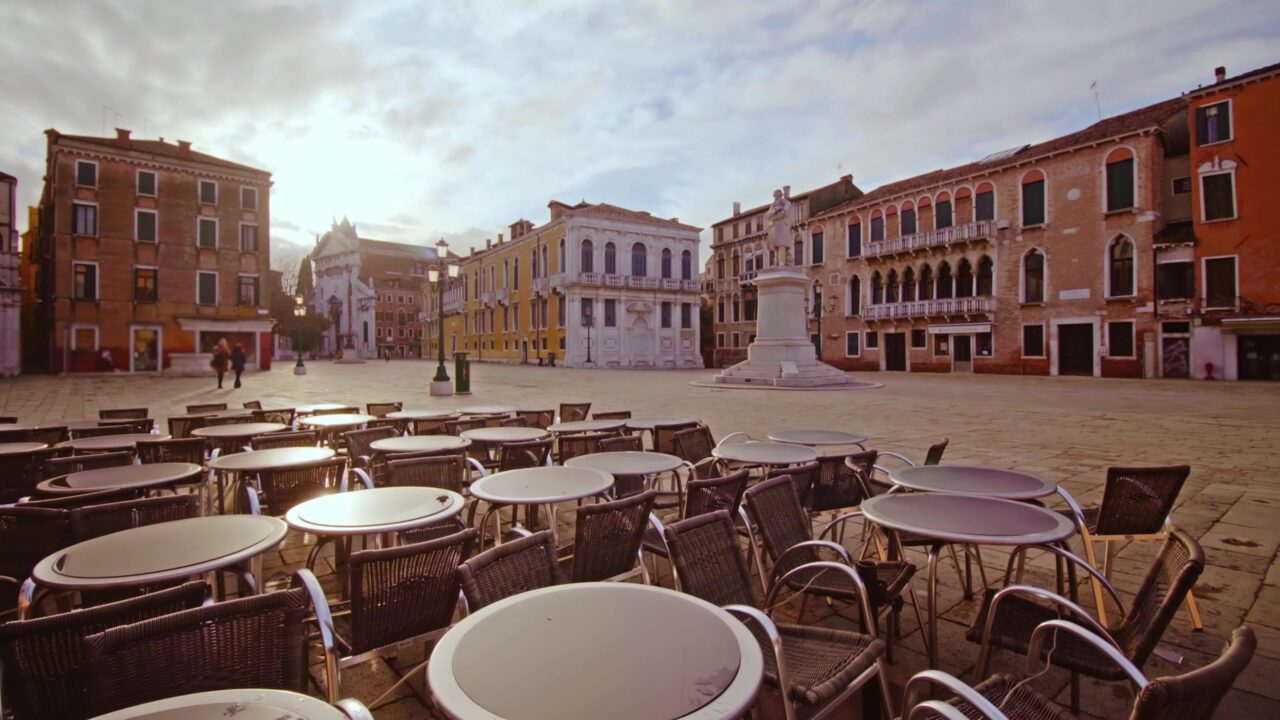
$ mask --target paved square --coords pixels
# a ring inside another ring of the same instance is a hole
[[[1259,653],[1219,711],[1222,717],[1259,717],[1280,715],[1280,513],[1280,384],[996,376],[868,374],[860,377],[884,383],[883,389],[849,391],[790,391],[734,390],[691,386],[690,381],[709,380],[715,371],[598,371],[474,365],[471,397],[430,398],[426,390],[435,365],[416,361],[339,365],[321,361],[308,364],[309,375],[295,378],[286,362],[271,372],[246,376],[243,388],[216,390],[214,378],[29,377],[0,381],[0,413],[30,421],[96,417],[99,408],[148,406],[157,419],[180,413],[190,403],[261,401],[267,408],[326,401],[358,403],[398,400],[413,408],[500,402],[532,409],[555,408],[560,402],[591,401],[595,411],[631,410],[638,415],[687,415],[705,420],[717,437],[740,430],[757,437],[781,428],[840,428],[869,436],[868,446],[921,458],[927,445],[945,436],[951,440],[944,462],[1023,469],[1062,483],[1085,505],[1099,501],[1106,465],[1187,463],[1194,468],[1173,515],[1175,523],[1201,540],[1209,565],[1196,588],[1207,631],[1193,634],[1185,611],[1173,621],[1163,644],[1186,657],[1182,668],[1155,657],[1144,668],[1151,675],[1175,674],[1202,665],[1218,653],[1231,630],[1247,621],[1259,635]],[[962,601],[952,569],[940,566],[942,670],[968,674],[977,656],[977,647],[962,638],[977,603]],[[390,663],[373,662],[343,671],[343,693],[371,702],[419,659],[409,652]],[[1122,548],[1111,570],[1124,596],[1133,593],[1155,554],[1156,543]],[[892,671],[896,683],[925,666],[923,650],[913,614],[907,609]],[[1086,679],[1082,696],[1084,713],[1105,717],[1128,716],[1129,692],[1115,683],[1098,690]],[[423,677],[418,671],[377,713],[380,718],[423,717]],[[810,603],[805,621],[856,628],[856,613],[838,604]],[[306,549],[294,544],[275,553],[265,565],[286,570],[305,561]],[[983,552],[987,576],[997,583],[1007,556],[993,549]],[[1051,673],[1037,681],[1066,700],[1066,674]],[[997,667],[1013,667],[1014,657],[999,653]],[[923,574],[924,559],[912,556]]]

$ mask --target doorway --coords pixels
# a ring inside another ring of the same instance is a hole
[[[160,352],[161,344],[160,339],[161,329],[153,327],[132,327],[131,332],[131,372],[157,372],[160,368]]]
[[[972,352],[972,335],[952,335],[952,352],[953,364],[952,371],[959,373],[970,373],[973,371]]]
[[[1076,375],[1093,376],[1094,354],[1093,339],[1094,327],[1092,323],[1073,323],[1057,325],[1058,339],[1058,375]]]
[[[528,354],[529,348],[527,340],[522,340],[522,355],[521,364],[528,364]]]
[[[1237,342],[1238,377],[1242,380],[1280,380],[1280,335],[1238,335]]]
[[[906,333],[885,333],[884,337],[885,349],[885,371],[906,371]]]

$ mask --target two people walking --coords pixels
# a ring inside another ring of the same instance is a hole
[[[240,343],[236,343],[233,348],[229,348],[227,341],[224,337],[215,347],[210,365],[216,372],[219,389],[223,388],[224,377],[230,368],[234,372],[235,376],[233,388],[241,388],[241,376],[246,364],[247,357],[243,347]]]

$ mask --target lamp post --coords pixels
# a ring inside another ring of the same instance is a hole
[[[293,309],[293,313],[297,321],[295,332],[294,345],[295,352],[297,357],[294,372],[295,376],[307,375],[307,370],[303,361],[301,336],[302,332],[301,322],[306,314],[305,298],[300,294],[294,296],[295,305]]]
[[[815,344],[815,352],[820,363],[822,355],[822,314],[823,310],[822,293],[822,283],[820,279],[815,278],[814,283],[814,297],[812,301],[815,305],[815,316],[817,327],[817,341]]]
[[[586,363],[589,365],[593,363],[591,352],[592,348],[591,341],[591,331],[594,321],[593,315],[594,303],[588,305],[585,309],[582,315],[582,324],[587,328],[587,341],[588,339]]]
[[[437,252],[437,262],[428,269],[428,281],[436,285],[437,293],[438,353],[438,366],[430,388],[431,395],[452,395],[449,376],[445,364],[444,337],[444,296],[446,279],[455,279],[459,276],[460,268],[457,264],[447,262],[447,244],[443,238],[436,244]]]

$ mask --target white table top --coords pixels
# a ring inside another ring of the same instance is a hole
[[[674,416],[653,416],[649,417],[634,417],[626,420],[626,427],[639,430],[653,430],[655,426],[678,425],[682,425],[697,422],[694,418]]]
[[[300,415],[322,412],[336,411],[341,410],[354,412],[359,410],[358,406],[339,403],[317,403],[313,404],[305,405],[296,408],[296,413]]]
[[[793,444],[762,441],[748,441],[722,444],[712,449],[713,456],[723,460],[749,465],[778,466],[804,463],[816,460],[819,454],[811,447]]]
[[[422,410],[405,410],[395,411],[387,414],[386,417],[390,419],[423,420],[443,420],[454,419],[460,416],[459,411],[438,409],[434,410],[420,409]]]
[[[15,442],[11,443],[0,443],[0,455],[17,454],[27,453],[46,448],[48,444],[37,442]]]
[[[676,456],[664,453],[641,451],[616,451],[588,454],[575,457],[565,462],[563,466],[573,468],[580,467],[604,471],[615,476],[651,475],[676,470],[684,464],[683,460]]]
[[[550,425],[547,429],[553,433],[580,433],[606,431],[618,429],[625,426],[625,421],[620,419],[603,419],[599,420],[586,420],[563,422]]]
[[[607,491],[615,481],[610,473],[595,469],[555,466],[510,470],[489,475],[473,482],[470,487],[470,492],[473,497],[495,504],[542,504],[566,501],[593,496]]]
[[[56,447],[67,447],[77,450],[112,450],[133,449],[138,441],[153,440],[165,440],[171,437],[166,434],[140,433],[125,434],[91,437],[69,440],[59,443]]]
[[[465,415],[505,415],[516,412],[517,408],[514,406],[499,404],[482,404],[478,405],[473,405],[460,408],[459,412]]]
[[[336,455],[332,448],[322,447],[286,447],[244,452],[220,456],[209,464],[211,468],[223,471],[246,472],[258,471],[303,465],[330,459]]]
[[[770,433],[767,437],[771,441],[809,446],[848,445],[860,444],[866,441],[867,437],[847,432],[816,429],[798,429],[794,430],[787,430]]]
[[[64,477],[51,478],[36,485],[40,492],[57,495],[78,494],[95,491],[119,489],[155,487],[193,481],[203,473],[203,467],[192,463],[180,462],[164,462],[135,465],[127,465],[92,469],[72,473]]]
[[[230,717],[236,720],[347,720],[347,715],[337,708],[321,700],[295,692],[275,689],[232,689],[203,692],[167,698],[98,716],[92,720],[225,720]]]
[[[561,720],[567,718],[609,718],[613,720],[689,719],[703,720],[740,717],[754,701],[762,681],[763,662],[760,649],[747,627],[723,610],[696,597],[658,587],[627,583],[577,583],[540,589],[507,598],[469,615],[447,632],[433,651],[426,678],[438,706],[451,718],[521,718],[527,720]],[[566,637],[575,640],[571,648],[563,650]]]
[[[464,508],[464,499],[457,493],[444,489],[416,486],[397,486],[354,491],[327,495],[303,502],[290,509],[285,519],[289,526],[301,531],[324,535],[348,535],[396,532],[431,524],[458,514]]]
[[[433,452],[464,449],[471,444],[471,440],[463,437],[444,435],[411,435],[386,438],[373,441],[370,445],[372,449],[384,452],[396,453],[415,452]]]
[[[249,423],[235,423],[197,428],[191,431],[191,436],[210,438],[245,438],[257,435],[285,430],[287,426],[281,423],[261,422],[253,422]]]
[[[461,436],[471,441],[497,444],[515,442],[522,442],[542,439],[548,437],[548,431],[537,428],[523,427],[484,427],[461,431]]]
[[[189,419],[204,418],[225,418],[248,417],[252,415],[253,410],[246,408],[229,408],[231,409],[193,413],[188,413],[174,417]]]
[[[340,414],[314,415],[298,419],[299,424],[323,428],[346,427],[364,424],[377,419],[375,416],[358,413],[344,413]]]
[[[66,589],[97,589],[127,586],[148,585],[191,577],[241,562],[279,544],[286,534],[287,525],[277,518],[251,515],[219,515],[179,520],[143,526],[106,535],[76,544],[48,556],[33,568],[32,577],[41,586]]]
[[[1015,500],[1027,500],[1047,496],[1055,493],[1058,485],[1035,475],[1016,471],[968,466],[944,465],[897,468],[890,471],[889,476],[894,483],[910,490],[926,492],[977,495]]]
[[[999,498],[935,493],[893,493],[865,499],[859,507],[867,519],[884,527],[949,543],[999,545],[1046,544],[1066,539],[1076,532],[1075,525],[1062,515],[1038,506]]]

